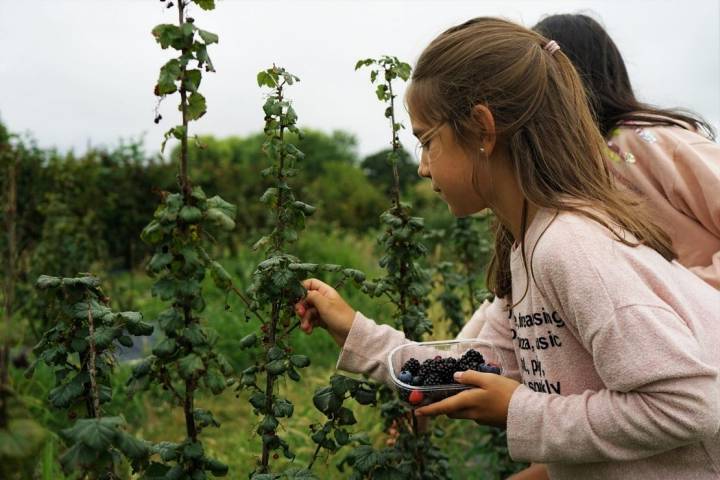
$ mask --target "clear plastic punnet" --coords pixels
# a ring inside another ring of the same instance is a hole
[[[421,342],[403,344],[390,351],[387,360],[391,379],[399,394],[401,400],[414,408],[433,403],[474,387],[470,385],[451,383],[435,385],[414,385],[410,383],[404,382],[399,379],[401,369],[409,359],[414,358],[421,364],[427,359],[452,357],[458,360],[469,350],[474,350],[482,354],[485,364],[494,367],[494,373],[502,374],[502,367],[501,356],[491,343],[485,341],[469,339],[457,340]]]

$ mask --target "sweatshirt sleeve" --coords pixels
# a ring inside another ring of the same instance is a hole
[[[537,393],[524,386],[519,387],[510,400],[507,423],[508,446],[512,458],[519,461],[579,463],[641,459],[713,436],[720,427],[720,404],[716,369],[709,364],[705,354],[687,324],[672,311],[660,305],[616,304],[617,294],[609,295],[610,288],[623,288],[608,282],[632,278],[632,272],[616,259],[608,258],[610,249],[585,255],[580,247],[568,244],[554,245],[553,254],[538,263],[537,277],[548,301],[562,309],[569,325],[573,325],[579,341],[592,356],[595,368],[606,388],[566,396]],[[634,290],[632,295],[642,295],[641,290]],[[576,236],[571,242],[581,241]]]
[[[387,325],[379,325],[358,311],[339,356],[336,368],[348,372],[365,374],[375,381],[390,384],[391,380],[388,369],[387,356],[392,349],[403,344],[412,343],[405,336],[403,332],[397,330]]]
[[[391,384],[391,379],[388,367],[388,355],[392,349],[403,344],[414,343],[407,339],[403,333],[387,325],[379,325],[359,312],[357,312],[335,368],[349,372],[366,374],[375,381]],[[459,335],[457,339],[475,339],[487,341],[493,344],[506,375],[519,377],[517,363],[514,354],[509,327],[505,330],[500,326],[507,323],[503,300],[497,299],[492,302],[484,302],[473,315]],[[411,347],[419,350],[427,350],[428,347]],[[416,354],[419,359],[424,355]]]
[[[672,185],[672,190],[666,193],[671,204],[688,216],[695,219],[709,232],[720,239],[720,144],[709,141],[699,141],[695,143],[680,142],[672,155],[677,174]],[[720,251],[713,253],[710,264],[691,267],[690,270],[718,289],[720,289]]]

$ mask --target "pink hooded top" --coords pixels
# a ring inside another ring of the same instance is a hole
[[[720,387],[718,377],[720,362],[720,293],[677,262],[669,262],[649,247],[630,247],[616,240],[609,230],[582,215],[541,209],[532,221],[525,238],[528,263],[533,265],[529,283],[519,248],[511,253],[512,301],[518,303],[511,312],[502,299],[482,305],[459,335],[463,338],[478,338],[493,343],[507,375],[521,382],[511,398],[507,421],[509,455],[517,461],[546,463],[552,479],[720,479]],[[377,323],[357,313],[336,367],[350,372],[364,373],[379,381],[388,382],[387,353],[393,348],[408,341],[400,331]]]
[[[680,262],[715,288],[720,289],[720,146],[695,132],[674,126],[644,126],[640,124],[627,124],[612,131],[608,141],[612,170],[620,182],[646,198],[651,210],[656,213],[655,222],[668,233],[671,238]]]

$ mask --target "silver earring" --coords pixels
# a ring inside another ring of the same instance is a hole
[[[485,153],[485,151],[484,147],[480,147],[480,151],[481,153]]]

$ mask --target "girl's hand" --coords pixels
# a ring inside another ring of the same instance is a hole
[[[514,380],[499,375],[468,370],[463,372],[456,372],[454,378],[459,383],[471,385],[478,387],[463,391],[451,397],[421,408],[415,411],[417,416],[445,414],[452,418],[467,419],[474,420],[479,423],[501,427],[505,427],[507,421],[508,409],[511,397],[515,390],[521,385]]]
[[[352,325],[355,314],[355,310],[347,304],[334,288],[316,279],[309,279],[302,282],[307,291],[307,296],[295,305],[295,312],[301,317],[300,328],[308,334],[312,333],[315,325],[326,328],[339,346],[343,346]]]

